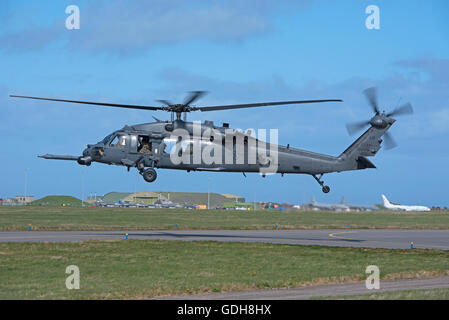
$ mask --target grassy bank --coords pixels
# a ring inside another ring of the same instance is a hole
[[[345,296],[341,297],[326,297],[314,298],[315,300],[319,299],[330,300],[449,300],[449,289],[433,289],[411,290],[404,290],[387,292],[356,295]]]
[[[0,243],[0,299],[93,299],[138,298],[206,292],[219,292],[225,290],[237,290],[357,281],[366,279],[365,267],[374,264],[380,268],[382,279],[444,275],[449,274],[449,252],[425,250],[397,250],[278,245],[255,243],[186,242],[180,241],[122,240],[120,241],[89,241],[78,243]],[[65,286],[66,275],[65,270],[68,265],[76,265],[80,268],[81,290],[68,290]]]
[[[34,230],[116,230],[172,229],[176,223],[182,229],[273,229],[277,223],[281,229],[344,228],[349,224],[351,228],[391,228],[414,229],[449,229],[449,212],[445,211],[427,213],[383,212],[324,212],[312,211],[308,212],[300,211],[287,212],[273,211],[229,211],[207,210],[161,209],[120,208],[62,207],[8,207],[2,206],[0,210],[0,230],[27,230],[30,223]]]

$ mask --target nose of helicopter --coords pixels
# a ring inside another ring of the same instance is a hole
[[[97,160],[103,157],[104,153],[104,144],[102,143],[98,143],[93,145],[88,144],[86,149],[84,149],[83,153],[83,157],[90,157],[94,160]]]
[[[91,153],[91,148],[92,146],[88,144],[86,149],[84,149],[82,153],[84,157],[89,156]]]
[[[91,146],[89,145],[87,145],[87,148],[83,150],[82,156],[79,157],[77,161],[79,163],[77,164],[83,165],[90,166],[90,165],[92,161],[92,157],[90,156],[91,152]]]

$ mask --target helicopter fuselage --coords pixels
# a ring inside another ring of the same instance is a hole
[[[264,177],[268,174],[281,173],[311,174],[323,188],[323,192],[328,193],[330,189],[321,179],[324,173],[358,170],[376,167],[365,157],[374,156],[381,147],[382,137],[385,133],[386,144],[392,146],[396,144],[387,131],[395,121],[391,116],[412,113],[413,109],[409,102],[388,113],[382,112],[378,109],[376,88],[367,88],[365,94],[375,114],[370,120],[347,125],[348,133],[353,133],[369,125],[368,129],[342,153],[337,157],[279,145],[276,138],[272,141],[270,132],[270,143],[266,142],[266,131],[257,137],[252,130],[242,131],[229,128],[229,124],[224,124],[220,127],[214,125],[212,121],[196,122],[185,122],[187,113],[195,111],[203,112],[295,104],[304,104],[330,102],[343,102],[339,99],[275,101],[213,106],[193,106],[192,103],[204,95],[206,91],[192,91],[183,104],[174,104],[166,100],[158,100],[164,106],[135,105],[51,98],[10,95],[10,97],[71,103],[155,111],[161,110],[171,113],[172,121],[161,121],[155,118],[156,122],[126,126],[107,136],[101,141],[93,145],[88,145],[81,156],[55,155],[48,154],[39,156],[46,159],[73,160],[80,164],[89,166],[94,162],[124,166],[129,169],[135,167],[147,182],[152,182],[157,178],[156,168],[196,171],[238,172],[259,172]],[[184,121],[180,118],[184,112]],[[175,113],[177,120],[173,119]]]
[[[368,140],[368,148],[365,153],[356,157],[351,157],[351,147],[337,157],[326,155],[266,142],[254,137],[251,131],[244,132],[232,129],[226,124],[220,127],[215,126],[210,120],[203,123],[176,120],[172,122],[155,122],[123,127],[96,144],[88,146],[83,152],[83,156],[78,159],[78,163],[88,165],[94,162],[124,166],[130,168],[135,167],[143,174],[148,166],[153,170],[158,168],[192,171],[248,172],[258,172],[263,175],[276,173],[287,174],[308,174],[313,175],[375,167],[364,156],[374,155],[380,147],[380,136],[389,128],[392,123],[386,128],[379,128],[371,127],[365,134],[376,134]],[[178,135],[180,129],[189,135],[181,140]],[[195,144],[201,157],[194,157]],[[142,148],[143,140],[149,144],[149,148]],[[174,152],[181,161],[173,161]],[[195,136],[195,125],[199,126],[200,130]],[[216,153],[213,161],[207,156]]]

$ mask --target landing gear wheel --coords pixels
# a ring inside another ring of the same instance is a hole
[[[324,174],[320,174],[318,178],[316,175],[312,174],[312,177],[317,181],[320,186],[322,186],[322,189],[323,193],[329,193],[330,189],[330,187],[323,184],[325,183],[321,180],[321,179],[323,175]]]
[[[157,175],[156,171],[152,168],[146,170],[141,172],[142,176],[143,176],[144,180],[150,183],[156,180],[157,176]]]

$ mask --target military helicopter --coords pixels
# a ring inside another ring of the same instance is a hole
[[[81,165],[90,166],[92,162],[125,166],[129,170],[135,167],[147,182],[154,182],[157,177],[156,169],[174,169],[190,171],[242,172],[245,177],[247,172],[260,172],[263,178],[269,173],[292,174],[310,174],[318,183],[325,194],[331,190],[322,180],[323,174],[376,167],[365,157],[374,156],[380,148],[382,141],[381,137],[385,135],[386,148],[395,147],[395,142],[387,131],[395,121],[392,116],[414,112],[409,102],[389,113],[381,112],[378,107],[376,88],[369,88],[364,92],[375,114],[371,119],[346,126],[350,135],[369,125],[368,129],[343,152],[337,157],[265,142],[257,138],[249,131],[244,132],[231,129],[228,122],[216,127],[212,121],[196,122],[187,122],[186,117],[187,113],[195,111],[207,112],[212,111],[259,107],[330,102],[343,102],[339,99],[283,101],[197,107],[191,104],[205,94],[205,91],[192,91],[183,104],[174,104],[166,100],[157,100],[162,106],[133,105],[11,95],[10,97],[124,108],[154,111],[160,110],[171,112],[171,120],[162,121],[154,117],[155,122],[139,124],[124,127],[110,134],[95,144],[89,144],[80,156],[44,154],[39,158],[76,161]],[[212,156],[213,161],[204,156],[196,157],[198,154]],[[178,134],[181,130],[184,134]]]

